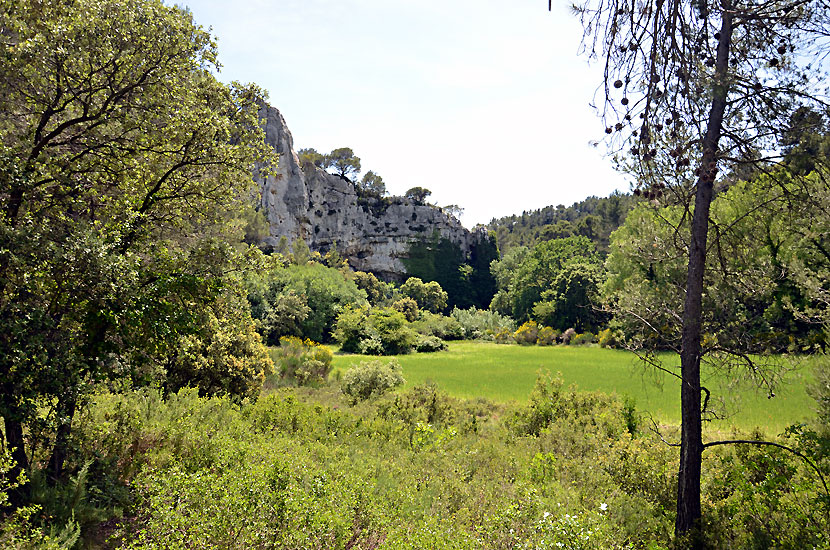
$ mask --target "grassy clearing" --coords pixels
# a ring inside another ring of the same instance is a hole
[[[452,395],[467,398],[484,397],[498,402],[527,400],[539,369],[561,373],[566,385],[575,384],[580,390],[596,390],[635,398],[637,410],[649,412],[661,423],[679,423],[679,385],[672,377],[659,377],[645,367],[629,352],[591,347],[547,347],[504,345],[481,342],[451,342],[448,351],[429,354],[415,354],[398,356],[408,387],[430,380]],[[704,382],[712,391],[713,398],[726,399],[721,408],[733,412],[729,419],[713,424],[720,429],[727,429],[732,426],[747,430],[759,428],[768,433],[778,433],[786,426],[803,420],[812,414],[812,400],[806,393],[806,382],[811,374],[810,361],[805,361],[786,376],[774,399],[770,399],[747,384],[731,389],[723,376],[708,376]],[[334,360],[334,368],[342,370],[368,357],[336,353]],[[667,353],[663,359],[667,364],[680,359]]]

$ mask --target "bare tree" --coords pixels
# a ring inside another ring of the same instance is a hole
[[[702,418],[709,397],[700,381],[703,323],[702,303],[707,254],[717,237],[710,242],[710,208],[718,175],[748,165],[755,171],[771,171],[779,166],[781,137],[793,112],[800,107],[828,109],[826,68],[830,46],[830,3],[826,0],[587,0],[573,7],[585,29],[583,49],[588,56],[603,63],[604,71],[598,104],[610,146],[637,176],[635,193],[651,199],[670,198],[685,206],[687,235],[682,239],[688,258],[680,342],[681,415],[682,419],[677,505],[676,536],[690,536],[694,547],[702,545],[697,528],[701,517],[700,484],[702,453],[707,446],[702,439]]]

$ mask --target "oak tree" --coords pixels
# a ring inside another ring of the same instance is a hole
[[[263,95],[255,86],[222,85],[211,72],[216,66],[216,46],[208,33],[194,23],[189,13],[156,0],[78,0],[66,2],[0,0],[0,235],[0,413],[18,470],[30,467],[23,427],[45,411],[54,429],[48,476],[53,483],[61,478],[74,413],[94,384],[120,377],[141,377],[146,365],[160,364],[182,335],[196,330],[192,313],[224,295],[234,251],[223,237],[222,221],[249,195],[253,181],[250,167],[276,161],[267,152],[257,114]],[[19,490],[16,503],[26,498]]]

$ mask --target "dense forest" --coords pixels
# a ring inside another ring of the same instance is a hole
[[[409,277],[399,285],[353,269],[333,247],[322,255],[300,239],[264,251],[255,245],[263,221],[253,208],[258,190],[251,168],[267,173],[280,161],[265,143],[257,113],[267,95],[255,85],[220,83],[216,42],[188,11],[156,0],[80,0],[24,3],[0,0],[0,417],[0,547],[16,549],[137,548],[830,548],[830,363],[826,355],[830,331],[830,112],[823,101],[810,101],[802,79],[781,74],[775,86],[735,78],[765,98],[765,111],[727,112],[723,78],[709,66],[648,76],[644,102],[605,130],[611,138],[638,119],[620,166],[638,177],[633,191],[498,219],[478,231],[470,257],[437,233],[411,246],[405,262]],[[458,339],[503,349],[607,347],[663,374],[681,390],[682,425],[662,424],[625,398],[566,387],[562,379],[542,369],[527,402],[502,403],[457,397],[432,384],[409,385],[396,356],[436,357]],[[815,400],[814,410],[781,433],[709,428],[721,397],[701,383],[701,369],[757,388],[771,400],[791,365],[807,357],[816,369],[799,379]],[[798,35],[784,45],[751,26],[761,17],[775,29],[828,30],[822,2],[783,2],[783,16],[741,7],[746,32],[797,66]],[[707,101],[727,113],[712,127],[739,128],[715,139],[686,141]],[[360,169],[351,149],[324,154],[304,149],[304,159],[354,176]],[[367,205],[385,200],[383,179],[369,171],[358,184]],[[607,55],[632,55],[627,71],[642,61],[639,44],[628,42]],[[721,82],[709,94],[682,92],[693,74],[698,83]],[[744,130],[749,119],[775,140],[756,144]],[[629,91],[630,78],[610,80],[606,96]],[[735,55],[749,68],[759,61],[749,43]],[[334,354],[360,357],[348,370],[333,369]],[[663,2],[639,14],[665,24]],[[682,112],[664,96],[698,97]],[[410,200],[426,201],[428,189],[409,189]],[[733,14],[712,4],[719,24]],[[609,15],[586,5],[582,18]],[[621,2],[611,15],[634,12]],[[711,26],[705,9],[695,17]],[[724,45],[725,30],[711,38]]]
[[[591,240],[600,252],[608,253],[611,233],[623,223],[627,214],[637,202],[635,195],[616,192],[605,198],[589,197],[566,208],[564,205],[548,206],[540,209],[491,220],[485,227],[495,234],[502,255],[517,246],[531,246],[541,241],[577,236],[583,236]]]

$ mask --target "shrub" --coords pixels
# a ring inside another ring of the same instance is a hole
[[[404,297],[394,302],[391,307],[393,309],[402,313],[408,322],[412,322],[418,319],[420,313],[417,302],[413,299],[409,297]]]
[[[292,290],[274,296],[271,303],[264,303],[264,315],[260,321],[260,330],[267,344],[272,346],[277,345],[282,336],[300,336],[302,332],[302,326],[311,311],[304,297],[297,294]]]
[[[280,346],[276,352],[277,362],[280,377],[295,382],[299,385],[322,382],[326,380],[330,371],[333,354],[329,348],[307,339],[304,341],[295,337],[283,337],[280,341]]]
[[[402,294],[415,300],[421,309],[436,313],[442,311],[447,305],[448,294],[442,289],[439,283],[432,281],[425,283],[420,279],[416,277],[411,277],[399,288]]]
[[[622,347],[624,340],[624,335],[621,329],[613,329],[609,327],[599,332],[597,339],[600,347],[607,348],[617,348]]]
[[[515,332],[516,326],[515,322],[512,318],[499,314],[498,312],[471,307],[465,310],[454,308],[450,316],[457,321],[461,327],[464,339],[480,339],[493,340],[496,334],[505,329],[511,332]]]
[[[502,328],[501,330],[494,334],[494,341],[498,344],[507,344],[515,342],[514,337],[514,332],[506,328]]]
[[[568,345],[576,334],[576,332],[573,328],[569,328],[563,332],[560,339],[563,344]]]
[[[266,376],[272,373],[274,365],[264,345],[247,308],[247,303],[242,304],[237,296],[227,295],[218,300],[211,308],[201,314],[202,322],[198,332],[182,336],[179,340],[175,355],[169,358],[166,371],[165,389],[169,392],[175,392],[184,387],[198,387],[200,395],[227,394],[242,398],[257,396]]]
[[[361,342],[371,337],[369,329],[368,316],[369,309],[365,307],[356,308],[348,306],[341,311],[336,320],[333,334],[334,340],[341,344],[341,350],[350,353],[363,353],[360,349]]]
[[[382,351],[384,355],[407,354],[414,348],[417,335],[408,325],[402,313],[390,308],[374,309],[369,316],[369,321],[374,332],[382,343]]]
[[[418,334],[415,347],[418,352],[433,352],[445,350],[447,349],[447,345],[444,341],[437,337],[428,335],[422,335]]]
[[[405,381],[402,375],[400,366],[395,360],[385,363],[379,360],[361,361],[359,365],[352,367],[343,374],[341,385],[341,391],[349,397],[353,404],[372,398],[377,397],[398,386],[402,385]]]
[[[577,334],[572,337],[570,341],[570,345],[587,345],[597,342],[597,336],[590,332],[586,332],[581,334]]]
[[[534,321],[527,321],[517,329],[514,335],[514,338],[517,343],[524,345],[531,345],[536,343],[539,331],[539,325]]]
[[[419,321],[413,323],[413,328],[421,334],[434,336],[444,340],[459,340],[464,338],[464,330],[458,321],[453,318],[437,314],[427,312],[423,312]]]
[[[333,335],[341,345],[341,349],[346,352],[373,355],[389,355],[409,353],[415,346],[417,335],[410,327],[402,313],[391,308],[376,308],[372,309],[364,308],[346,308],[338,317]]]
[[[539,330],[536,342],[539,345],[545,346],[554,344],[556,341],[559,334],[556,330],[548,326],[544,326]]]

